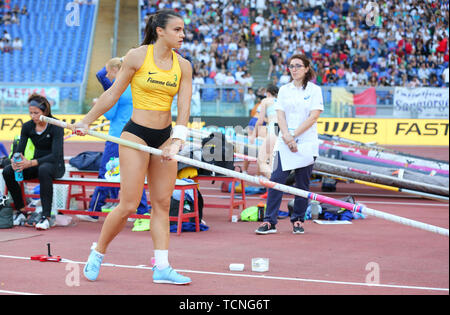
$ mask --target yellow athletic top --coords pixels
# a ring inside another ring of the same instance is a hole
[[[173,99],[173,97],[178,93],[181,76],[181,70],[176,52],[172,51],[172,57],[173,61],[171,70],[163,70],[158,68],[154,62],[153,45],[148,45],[147,53],[144,63],[135,74],[131,82],[132,97],[133,103],[133,107],[139,109],[161,111],[170,111]]]

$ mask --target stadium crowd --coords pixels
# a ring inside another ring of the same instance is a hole
[[[175,10],[184,17],[186,38],[184,43],[179,53],[192,62],[194,67],[194,74],[198,75],[197,82],[202,78],[206,84],[225,84],[229,85],[237,83],[249,86],[253,85],[253,79],[250,74],[249,69],[250,19],[250,6],[244,1],[205,1],[201,0],[163,1],[141,0],[141,8],[146,16],[142,22],[142,29],[144,28],[149,15],[160,9],[168,8]]]
[[[392,0],[371,2],[372,8],[366,5],[370,2],[357,0],[318,0],[296,1],[269,1],[269,16],[264,23],[271,26],[270,38],[265,39],[272,44],[271,61],[275,75],[280,80],[283,76],[283,65],[293,53],[304,53],[314,60],[317,74],[317,83],[321,85],[362,86],[445,86],[444,69],[448,68],[448,44],[449,24],[448,1],[424,1],[410,0],[404,1]]]
[[[198,83],[253,86],[254,79],[250,71],[250,65],[254,60],[263,56],[262,50],[270,51],[267,79],[279,86],[288,82],[290,78],[285,65],[289,57],[296,53],[303,53],[313,60],[317,75],[316,84],[327,86],[404,86],[411,87],[430,86],[437,87],[448,86],[449,45],[449,1],[435,0],[420,1],[416,0],[387,0],[372,2],[357,0],[149,0],[140,0],[141,9],[145,17],[142,21],[142,30],[149,15],[163,8],[174,9],[184,17],[186,28],[186,40],[179,52],[192,62]],[[28,14],[26,6],[20,8],[9,0],[0,0],[0,23],[3,27],[0,33],[0,54],[22,49],[22,38],[11,38],[7,30],[10,24],[20,24],[20,19]],[[249,49],[252,44],[256,50],[256,55],[250,55]],[[96,1],[76,0],[80,3],[91,3]],[[373,4],[372,8],[367,7],[368,3]]]
[[[7,53],[11,52],[15,50],[21,50],[23,46],[22,38],[16,37],[12,40],[11,36],[7,30],[6,27],[13,24],[20,25],[21,17],[28,15],[28,11],[25,5],[20,9],[18,5],[14,5],[13,9],[9,0],[0,0],[0,25],[5,27],[4,28],[0,35],[0,53]]]
[[[253,58],[260,58],[264,49],[270,49],[268,80],[272,80],[279,85],[286,83],[289,78],[285,65],[289,57],[295,53],[304,53],[314,61],[318,84],[332,86],[445,86],[448,82],[448,46],[449,20],[448,1],[389,0],[372,2],[373,8],[367,7],[368,1],[352,0],[216,0],[141,0],[141,8],[146,15],[163,8],[176,9],[186,20],[186,41],[180,52],[192,61],[196,72],[205,78],[214,78],[222,69],[233,76],[236,83],[241,83],[242,73],[249,73],[249,64]],[[249,47],[253,43],[256,48],[256,56],[249,56]],[[249,79],[243,83],[251,86],[253,80]]]

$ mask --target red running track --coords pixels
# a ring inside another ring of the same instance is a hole
[[[76,225],[69,227],[57,227],[47,231],[37,231],[31,228],[18,227],[8,230],[0,230],[0,294],[14,293],[87,295],[98,294],[219,295],[363,294],[367,295],[394,294],[449,295],[449,242],[447,237],[372,217],[353,221],[351,225],[320,225],[307,220],[304,235],[292,235],[289,219],[279,220],[278,234],[262,236],[254,234],[258,222],[228,222],[227,210],[206,208],[204,212],[204,219],[210,230],[198,233],[185,232],[178,236],[171,232],[169,258],[173,267],[193,279],[193,284],[186,286],[152,284],[152,272],[148,268],[153,250],[150,232],[131,232],[132,222],[128,223],[124,229],[110,245],[103,265],[98,282],[89,282],[82,277],[82,270],[92,242],[97,240],[103,220],[97,223],[75,221]],[[356,197],[357,202],[365,204],[371,208],[449,229],[449,203],[417,198],[358,185],[338,183],[338,193],[324,194],[336,198],[351,194]],[[220,183],[201,182],[200,188],[204,197],[214,203],[227,201],[227,194],[220,191]],[[46,243],[51,243],[52,253],[72,262],[46,263],[27,260],[31,255],[46,254]],[[257,257],[270,258],[269,272],[261,273],[251,271],[251,259]],[[242,272],[228,271],[230,263],[244,263],[246,268]],[[259,196],[248,196],[248,206],[259,203]],[[65,155],[74,155],[80,148],[79,143],[77,148],[66,148]],[[96,149],[92,145],[88,146],[83,145],[82,150],[102,150],[102,145],[96,144]],[[292,196],[285,196],[281,210],[287,210],[286,203]],[[320,187],[314,186],[311,190],[321,193]]]

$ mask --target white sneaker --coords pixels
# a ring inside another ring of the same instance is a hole
[[[17,212],[15,216],[14,215],[13,224],[15,226],[19,226],[23,225],[26,220],[26,219],[25,215],[21,212]]]
[[[76,215],[76,217],[82,221],[91,222],[98,222],[98,219],[94,218],[90,217],[92,216],[86,215]]]
[[[38,230],[46,230],[50,228],[50,224],[48,219],[44,217],[36,224],[35,228]]]

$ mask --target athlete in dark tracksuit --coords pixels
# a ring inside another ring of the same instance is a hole
[[[24,153],[28,139],[30,138],[35,147],[34,160],[37,160],[37,166],[30,167],[23,170],[23,176],[24,180],[38,178],[40,186],[40,196],[42,207],[42,216],[48,218],[51,216],[51,212],[53,197],[53,179],[62,177],[65,173],[65,169],[63,147],[63,141],[64,133],[63,129],[54,125],[48,124],[45,130],[40,135],[36,131],[36,126],[35,121],[31,120],[23,124],[19,144],[16,152]],[[10,164],[3,169],[3,176],[8,190],[11,194],[16,209],[21,211],[25,206],[22,193],[19,183],[15,180],[14,170]]]

